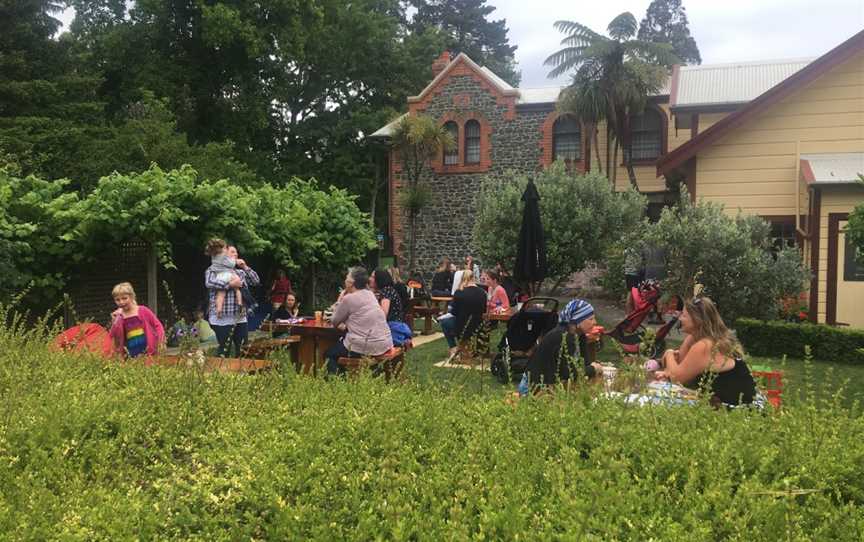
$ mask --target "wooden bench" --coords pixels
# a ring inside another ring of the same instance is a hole
[[[414,330],[414,317],[419,316],[425,318],[422,335],[429,335],[433,333],[432,328],[432,317],[436,315],[440,312],[436,307],[418,305],[420,306],[412,306],[407,313],[406,322],[411,329]]]
[[[256,359],[267,359],[273,352],[286,349],[290,350],[292,361],[296,367],[299,363],[299,358],[298,349],[301,338],[298,334],[280,338],[269,338],[259,339],[245,345],[241,351],[241,356]]]
[[[404,350],[399,347],[393,347],[387,353],[377,356],[367,356],[359,358],[351,357],[342,357],[338,358],[338,364],[349,372],[349,374],[356,375],[361,370],[366,369],[370,369],[374,370],[382,367],[385,375],[385,379],[388,383],[391,377],[398,377],[401,373],[404,363]]]

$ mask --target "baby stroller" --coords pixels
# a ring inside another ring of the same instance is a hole
[[[642,323],[651,312],[658,310],[661,294],[659,284],[653,280],[646,280],[631,290],[634,308],[608,335],[621,344],[624,351],[629,354],[638,354],[646,331]],[[679,316],[675,315],[655,332],[655,340],[652,350],[647,354],[653,359],[664,353],[666,345],[665,338],[678,321]],[[683,300],[676,295],[676,310],[681,311],[683,307]]]
[[[552,298],[534,297],[524,302],[520,310],[507,322],[507,329],[498,346],[498,352],[491,364],[491,372],[501,383],[516,382],[520,380],[527,367],[528,360],[535,346],[543,336],[557,325],[558,319],[558,301]],[[509,368],[505,359],[509,352]]]

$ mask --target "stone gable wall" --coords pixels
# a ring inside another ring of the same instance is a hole
[[[456,261],[462,261],[471,251],[477,195],[483,179],[488,176],[499,176],[508,171],[530,174],[538,170],[542,155],[542,124],[552,112],[551,107],[544,111],[517,109],[515,117],[507,112],[509,107],[470,75],[452,76],[443,88],[429,99],[422,113],[438,119],[477,115],[482,116],[488,124],[491,132],[487,142],[491,165],[487,171],[479,173],[437,173],[427,168],[423,180],[430,188],[434,196],[433,202],[422,211],[417,219],[416,267],[429,277],[441,258],[447,256]],[[397,179],[391,192],[394,244],[402,262],[407,266],[408,250],[408,220],[396,204],[400,183]],[[481,262],[481,267],[488,267],[495,262]],[[460,138],[459,144],[464,146],[464,140]],[[481,149],[481,154],[488,149]]]

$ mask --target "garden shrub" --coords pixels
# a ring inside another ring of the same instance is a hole
[[[736,321],[735,326],[736,333],[749,355],[779,357],[785,355],[795,358],[804,358],[805,346],[809,345],[813,359],[834,362],[864,363],[864,355],[859,351],[864,345],[864,330],[834,327],[821,324],[780,322],[741,318]]]
[[[667,276],[662,282],[665,291],[687,297],[693,295],[695,285],[701,285],[703,293],[711,297],[724,319],[729,323],[740,317],[771,319],[778,317],[782,299],[796,296],[802,292],[810,278],[799,251],[794,248],[773,248],[769,224],[759,217],[748,215],[729,216],[720,204],[702,201],[692,204],[685,188],[678,206],[665,208],[657,222],[645,225],[642,241],[646,246],[657,246],[665,251]]]
[[[639,225],[645,210],[646,199],[636,191],[616,192],[606,177],[598,173],[576,174],[568,172],[562,162],[557,162],[534,178],[540,198],[539,206],[545,234],[548,268],[547,277],[555,281],[566,279],[576,272],[583,270],[589,262],[600,262],[611,244]],[[473,234],[473,245],[483,262],[502,262],[507,269],[512,269],[516,258],[523,206],[521,197],[528,183],[528,176],[513,173],[500,177],[489,177],[484,180],[477,201],[477,211]]]
[[[603,399],[597,400],[587,391],[507,404],[502,398],[413,385],[386,385],[379,380],[329,381],[295,376],[292,370],[254,377],[200,374],[192,370],[146,368],[134,363],[121,365],[50,351],[44,345],[50,333],[0,328],[0,389],[3,397],[0,436],[0,529],[10,539],[129,539],[454,540],[651,539],[661,540],[860,539],[864,531],[864,420],[857,405],[847,411],[834,402],[785,399],[783,415],[715,411],[707,406],[643,408]]]

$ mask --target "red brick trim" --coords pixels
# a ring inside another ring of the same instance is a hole
[[[808,225],[813,224],[809,228],[811,242],[810,246],[811,256],[810,266],[811,273],[809,315],[809,320],[815,324],[818,320],[818,285],[821,215],[821,191],[817,186],[812,191],[811,199],[810,220]]]
[[[568,114],[556,110],[549,113],[540,129],[540,134],[541,138],[540,143],[540,165],[545,168],[553,163],[554,141],[554,125],[558,118]],[[586,172],[588,167],[587,159],[590,149],[587,143],[590,141],[590,136],[586,132],[584,125],[580,124],[580,144],[581,160],[573,162],[567,165],[576,169],[577,171]]]
[[[444,113],[438,120],[440,127],[450,121],[455,122],[458,128],[458,163],[454,165],[443,165],[443,151],[432,163],[433,170],[438,174],[482,173],[488,171],[491,167],[491,126],[484,116],[477,112],[451,112]],[[480,125],[480,162],[476,164],[465,164],[465,124],[470,120],[476,120]]]
[[[848,213],[830,213],[828,216],[828,257],[826,301],[826,323],[830,325],[837,325],[836,315],[837,293],[838,262],[839,222],[848,219]]]
[[[801,178],[809,184],[815,181],[815,176],[810,165],[808,160],[804,159],[799,160],[800,168],[800,174]]]
[[[692,156],[705,147],[713,143],[730,131],[739,127],[766,109],[774,105],[837,66],[850,59],[864,48],[864,31],[861,31],[816,60],[759,96],[740,109],[717,122],[695,138],[684,144],[659,160],[657,164],[657,176],[663,175],[683,164]],[[676,102],[670,101],[673,107]],[[676,92],[673,86],[672,92]]]
[[[482,88],[496,98],[496,104],[508,107],[504,115],[506,120],[514,120],[516,116],[516,103],[518,96],[518,90],[503,91],[472,61],[465,54],[461,54],[441,72],[419,96],[408,98],[409,113],[417,113],[426,110],[435,96],[441,93],[444,88],[448,85],[452,77],[461,76],[469,76]]]

